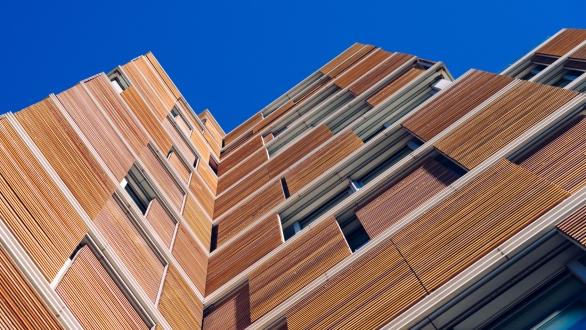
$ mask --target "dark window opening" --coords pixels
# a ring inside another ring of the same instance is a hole
[[[136,166],[133,166],[128,173],[121,183],[122,186],[127,193],[134,202],[137,207],[142,213],[144,215],[146,212],[151,201],[155,198],[155,194],[152,188],[148,183],[143,175]]]
[[[218,163],[214,158],[210,156],[209,163],[209,165],[213,172],[217,175],[218,173]]]
[[[217,225],[213,225],[215,226],[212,226],[211,236],[210,247],[210,252],[212,252],[217,248],[217,244],[218,230]]]
[[[564,71],[558,79],[550,85],[562,88],[566,86],[573,81],[579,77],[582,73],[582,72],[574,70],[564,70]]]
[[[353,216],[345,220],[338,219],[338,222],[352,252],[354,252],[359,249],[367,243],[370,239],[370,238],[362,225],[356,216]]]
[[[282,187],[285,197],[285,198],[289,198],[290,196],[290,194],[285,177],[282,177],[281,179],[281,183]]]
[[[531,67],[525,75],[520,78],[520,79],[525,80],[529,80],[538,74],[546,68],[547,68],[547,66],[542,64],[532,64]]]

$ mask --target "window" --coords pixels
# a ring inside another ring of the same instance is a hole
[[[115,91],[119,94],[120,94],[130,86],[130,84],[128,80],[119,69],[113,69],[108,75],[109,80],[111,85]]]
[[[579,71],[564,69],[557,79],[553,81],[550,85],[562,88],[566,86],[577,78],[583,73]]]
[[[532,64],[530,67],[526,72],[520,79],[525,80],[529,80],[538,74],[546,68],[548,66],[541,64]]]
[[[170,113],[171,117],[172,117],[179,128],[180,128],[188,137],[193,129],[193,128],[183,116],[177,106],[174,106]]]
[[[367,243],[370,239],[370,238],[366,231],[356,216],[352,216],[345,219],[341,217],[337,219],[337,220],[344,235],[348,244],[353,252],[359,249]]]
[[[218,175],[218,167],[219,165],[217,161],[211,156],[210,155],[209,164],[209,165],[213,172],[217,175]]]
[[[121,185],[124,189],[129,195],[143,215],[146,214],[148,207],[151,202],[155,197],[154,191],[144,176],[136,166],[134,164],[128,173],[125,178],[121,181]]]

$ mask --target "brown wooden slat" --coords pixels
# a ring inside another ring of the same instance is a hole
[[[176,99],[180,98],[181,94],[174,83],[166,72],[162,67],[157,59],[152,52],[148,52],[145,56],[164,82],[169,90]]]
[[[346,130],[338,135],[309,157],[296,165],[285,176],[290,194],[294,194],[298,192],[305,186],[352,153],[363,145],[362,140],[350,130]]]
[[[356,215],[370,237],[372,238],[377,236],[396,222],[454,181],[459,177],[454,171],[435,158],[428,158],[400,179],[392,183],[385,191],[362,207],[356,213]]]
[[[254,225],[252,229],[231,243],[218,250],[209,257],[208,271],[206,285],[206,292],[209,294],[227,282],[250,266],[281,244],[283,241],[279,217],[275,214],[270,216]]]
[[[167,247],[170,247],[172,240],[173,234],[175,230],[176,224],[171,217],[163,207],[158,199],[153,199],[149,205],[146,215],[147,220],[155,231],[155,232],[161,239],[165,243]]]
[[[202,206],[203,210],[210,216],[213,214],[213,210],[215,197],[213,193],[208,189],[206,188],[206,184],[203,180],[199,174],[193,173],[190,182],[189,189],[193,195],[199,202]]]
[[[72,193],[92,219],[96,216],[115,189],[115,185],[106,174],[86,146],[79,141],[79,137],[67,122],[51,99],[47,99],[18,112],[15,116]]]
[[[155,155],[153,150],[147,148],[141,157],[144,167],[149,171],[153,178],[158,184],[159,188],[165,192],[170,200],[169,202],[179,211],[181,207],[184,195],[183,191],[182,191],[166,168],[162,164],[160,159]]]
[[[242,330],[251,325],[250,314],[249,291],[248,285],[247,283],[219,303],[206,309],[203,324],[203,330],[223,330],[227,329]]]
[[[379,91],[366,100],[370,105],[375,106],[381,103],[390,96],[397,92],[401,88],[408,84],[422,74],[426,70],[416,67],[412,67],[401,75],[394,79],[388,84]]]
[[[265,148],[261,148],[245,161],[241,162],[237,165],[231,169],[231,171],[224,175],[219,177],[218,182],[218,189],[217,193],[219,194],[225,191],[235,183],[248,174],[254,172],[254,170],[261,167],[268,159],[268,153]]]
[[[580,29],[567,29],[537,50],[536,53],[556,56],[560,57],[564,55],[572,49],[577,46],[582,42],[586,40],[586,30]]]
[[[389,74],[397,69],[402,65],[408,61],[414,58],[414,56],[400,53],[395,53],[379,66],[369,73],[360,78],[354,83],[348,89],[356,96],[361,94]]]
[[[78,320],[84,329],[109,329],[113,328],[126,329],[148,329],[148,327],[100,262],[87,245],[79,250],[71,265],[57,286],[56,291],[61,298]]]
[[[576,96],[575,92],[549,86],[523,81],[510,91],[500,97],[489,105],[482,111],[435,144],[437,148],[469,169],[473,168],[519,136],[525,131],[539,122]]]
[[[259,112],[250,118],[230,132],[224,137],[224,145],[227,146],[237,139],[243,134],[249,131],[258,123],[263,119],[262,113]]]
[[[226,172],[238,165],[246,158],[258,150],[264,147],[264,143],[262,138],[259,134],[256,137],[248,141],[248,142],[232,152],[227,154],[223,155],[218,167],[218,175],[221,176]]]
[[[558,224],[557,228],[565,234],[583,246],[586,246],[586,207],[582,207],[573,213],[566,219],[559,224]]]
[[[323,74],[328,76],[334,78],[343,72],[366,55],[375,49],[375,47],[371,45],[365,45],[356,43],[346,50],[339,55],[330,62],[323,66],[320,70]]]
[[[584,61],[586,61],[586,45],[584,45],[570,55],[570,58],[579,60]],[[586,38],[585,39],[586,41]]]
[[[170,111],[175,102],[173,101],[169,103],[162,100],[158,92],[144,76],[146,71],[142,61],[138,59],[128,63],[123,66],[124,71],[131,82],[131,86],[135,88],[142,97],[143,101],[148,105],[148,109],[152,112],[158,122],[161,122]]]
[[[335,84],[341,88],[347,88],[353,83],[363,76],[370,70],[384,61],[389,58],[392,54],[381,49],[377,49],[370,54],[361,61],[351,68],[349,69],[334,80],[334,84]]]
[[[191,134],[190,139],[195,147],[201,159],[201,161],[208,161],[210,158],[211,152],[212,154],[211,149],[203,136],[203,133],[198,130],[193,130]]]
[[[212,223],[203,215],[205,214],[202,208],[196,203],[195,199],[191,195],[187,197],[182,215],[185,221],[189,226],[197,237],[203,244],[208,250],[210,246],[211,236]]]
[[[200,329],[203,315],[203,305],[187,284],[181,277],[173,266],[170,266],[165,279],[159,303],[159,309],[169,324],[174,329],[186,329],[184,330]]]
[[[174,170],[177,175],[181,178],[184,183],[187,184],[191,175],[191,169],[179,158],[178,154],[174,151],[168,156],[168,161],[171,166]]]
[[[296,104],[293,100],[289,100],[289,101],[282,105],[276,110],[274,111],[256,125],[254,126],[253,131],[254,134],[261,132],[264,128],[268,126],[274,122],[292,109]]]
[[[165,82],[147,57],[148,56],[141,56],[132,61],[136,67],[143,75],[145,80],[148,84],[150,92],[157,96],[160,100],[161,103],[169,112],[174,105],[176,104],[177,98],[170,90],[166,82]]]
[[[219,217],[239,202],[256,191],[265,184],[269,182],[270,180],[266,164],[263,165],[246,177],[241,181],[224,192],[216,198],[214,206],[214,219]]]
[[[567,197],[569,193],[524,169],[505,160],[501,160],[420,217],[403,228],[392,237],[398,248],[427,290],[432,292],[531,223]]]
[[[468,75],[453,85],[439,96],[424,106],[405,121],[402,125],[424,141],[429,140],[439,133],[494,94],[503,88],[514,79],[507,76],[500,76],[485,72],[474,70]]]
[[[174,243],[173,250],[173,254],[178,262],[201,293],[205,294],[205,285],[207,266],[207,255],[185,228],[183,225],[179,225],[178,231]]]
[[[277,306],[317,277],[325,272],[340,261],[351,254],[350,249],[335,218],[331,217],[320,223],[315,227],[310,229],[300,237],[273,256],[261,265],[253,270],[249,276],[251,316],[252,320],[256,320]]]
[[[206,184],[213,194],[215,194],[217,190],[218,180],[217,176],[216,175],[210,167],[208,163],[200,161],[198,164],[196,169],[205,184]]]
[[[187,143],[181,136],[177,129],[173,126],[169,118],[165,118],[161,123],[168,133],[173,143],[180,154],[182,154],[185,159],[192,165],[196,158],[195,154],[192,150]],[[162,153],[166,154],[170,150],[166,150]]]

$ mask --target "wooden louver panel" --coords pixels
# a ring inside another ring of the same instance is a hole
[[[132,86],[137,90],[148,107],[145,111],[152,111],[154,116],[158,122],[162,121],[171,109],[173,104],[170,105],[161,100],[156,90],[151,85],[148,80],[144,78],[143,73],[147,71],[139,67],[140,60],[138,59],[130,62],[123,66],[124,71],[130,80]]]
[[[200,207],[192,196],[187,196],[185,204],[183,211],[183,218],[203,245],[209,250],[211,238],[212,223],[204,215],[204,210]]]
[[[16,329],[20,330],[37,329],[62,329],[57,319],[39,297],[37,292],[28,282],[17,268],[11,258],[2,247],[0,250],[0,328],[5,329]]]
[[[269,115],[256,125],[253,129],[253,133],[257,133],[261,132],[264,128],[268,126],[280,118],[285,114],[291,110],[296,104],[293,100],[289,100],[289,101],[282,105],[276,110]]]
[[[161,282],[164,269],[164,265],[133,223],[119,202],[113,196],[106,204],[94,221],[97,227],[104,236],[108,243],[125,264],[129,271],[144,290],[153,303],[156,299]]]
[[[381,103],[389,97],[418,77],[421,74],[426,70],[417,67],[413,67],[408,70],[385,86],[379,91],[366,100],[370,105],[375,106]]]
[[[583,61],[586,61],[586,45],[584,45],[570,55],[571,60],[572,59],[575,59]],[[586,38],[585,39],[586,41]]]
[[[258,149],[258,151],[251,155],[251,157],[232,168],[231,171],[218,178],[218,189],[217,193],[219,194],[226,190],[246,175],[252,172],[256,169],[261,167],[268,159],[268,151],[264,148]]]
[[[199,155],[201,160],[209,160],[210,158],[211,153],[211,149],[208,144],[203,135],[203,133],[198,130],[193,130],[190,137],[191,142],[192,142],[196,149]]]
[[[170,247],[173,235],[175,231],[176,224],[168,213],[161,204],[161,202],[157,199],[153,199],[150,204],[147,211],[146,218],[149,223],[156,233],[161,239],[167,247]]]
[[[191,280],[202,294],[205,293],[205,284],[207,265],[207,255],[206,253],[184,227],[183,225],[179,225],[173,248],[173,254],[181,266],[185,271]]]
[[[235,292],[218,304],[215,305],[206,309],[204,318],[203,327],[204,330],[223,330],[227,329],[242,330],[251,325],[250,314],[249,291],[248,284],[245,284]]]
[[[556,56],[560,57],[564,55],[572,49],[577,46],[582,42],[586,40],[586,30],[576,29],[567,29],[562,32],[536,51],[536,53],[544,54],[549,55]]]
[[[300,289],[325,272],[340,261],[351,254],[350,249],[335,218],[327,219],[305,233],[254,270],[249,276],[250,292],[251,317],[253,321],[259,318],[269,311],[273,309]]]
[[[206,291],[208,294],[217,289],[260,259],[281,244],[283,241],[279,217],[275,214],[270,216],[254,225],[252,229],[233,241],[233,242],[212,253],[209,259],[207,280],[206,283]]]
[[[298,192],[304,187],[318,177],[359,148],[363,145],[362,141],[352,130],[346,130],[337,136],[315,153],[295,166],[290,172],[285,175],[290,194],[294,194]]]
[[[57,286],[56,291],[81,324],[84,329],[109,329],[113,328],[128,329],[145,329],[149,328],[95,255],[87,244],[78,251],[71,265]]]
[[[270,181],[270,180],[266,164],[263,165],[236,184],[229,188],[216,198],[214,206],[214,219],[218,218],[229,210],[235,205]]]
[[[210,216],[213,214],[213,210],[215,197],[213,193],[207,187],[205,183],[199,174],[194,172],[191,177],[189,189],[193,195],[198,201],[202,206],[205,212]]]
[[[218,179],[216,175],[211,168],[209,164],[204,162],[200,161],[197,166],[197,171],[201,177],[202,179],[211,191],[211,192],[215,194],[217,190]]]
[[[334,83],[341,88],[347,88],[353,83],[363,76],[369,71],[377,66],[390,57],[392,54],[381,49],[377,49],[358,63],[347,71],[342,74],[334,80]]]
[[[429,158],[402,178],[391,184],[389,188],[357,211],[356,215],[368,234],[371,238],[375,237],[437,193],[457,179],[459,175],[436,158]]]
[[[15,116],[72,193],[92,219],[96,216],[113,192],[115,188],[115,184],[106,174],[86,146],[79,141],[79,137],[61,114],[53,100],[49,98],[18,112]]]
[[[264,144],[262,137],[258,134],[257,136],[248,141],[248,142],[232,152],[222,156],[221,160],[218,167],[218,174],[220,177],[226,172],[238,165],[247,157],[254,153],[259,149],[263,148]]]
[[[171,204],[178,210],[180,210],[184,195],[183,192],[171,175],[161,162],[161,160],[155,155],[153,150],[147,148],[141,157],[144,166],[149,172],[154,180],[158,183],[158,187],[163,191],[164,191],[170,200]]]
[[[430,292],[436,289],[524,228],[567,197],[570,193],[524,169],[505,160],[501,160],[423,215],[400,230],[391,238],[425,287]]]
[[[179,132],[176,127],[172,124],[170,119],[165,117],[161,123],[161,124],[166,130],[179,153],[186,159],[188,163],[192,163],[195,161],[196,157],[194,153],[185,140],[181,136]]]
[[[162,67],[153,53],[149,52],[148,52],[145,56],[167,86],[169,90],[176,99],[178,99],[181,95],[181,94],[164,69]]]
[[[226,135],[223,140],[225,147],[229,145],[243,134],[249,131],[258,123],[263,119],[263,115],[259,112],[237,127]]]
[[[570,237],[581,245],[586,247],[586,207],[582,207],[576,211],[558,225],[557,228],[565,234]]]
[[[424,141],[428,141],[470,111],[511,82],[513,78],[506,76],[500,76],[489,73],[474,70],[469,74],[453,85],[446,91],[424,106],[405,121],[402,125]]]
[[[86,233],[87,229],[83,221],[78,213],[69,202],[18,135],[15,130],[2,119],[0,134],[0,217],[27,252],[49,282],[53,279],[61,267]]]
[[[184,183],[187,184],[189,180],[191,173],[191,171],[185,163],[180,159],[178,154],[176,152],[172,152],[169,156],[168,161],[171,166],[175,171],[175,172]]]
[[[365,255],[356,260],[353,265],[328,279],[326,283],[300,300],[294,307],[287,312],[287,325],[289,330],[302,329],[376,329],[387,323],[416,302],[425,296],[426,292],[410,269],[392,242],[387,240]]]
[[[188,330],[201,328],[203,313],[203,305],[187,284],[181,277],[173,266],[170,266],[165,279],[159,303],[159,310],[173,329]]]
[[[63,106],[65,110],[72,118],[83,134],[89,141],[100,157],[119,182],[126,174],[134,162],[134,159],[130,151],[119,137],[107,120],[80,84],[64,92],[60,93],[57,97]]]
[[[486,107],[483,111],[463,124],[450,134],[436,143],[437,148],[464,166],[470,169],[475,167],[497,151],[518,137],[524,132],[551,114],[573,98],[577,93],[571,91],[524,81]]]
[[[586,117],[579,115],[555,134],[547,139],[540,147],[534,150],[522,160],[519,164],[534,173],[545,178],[571,192],[575,192],[581,188],[586,184]]]
[[[177,101],[177,97],[175,97],[168,87],[165,81],[161,77],[157,71],[146,56],[141,56],[132,61],[132,62],[141,73],[145,80],[148,84],[149,89],[149,93],[152,93],[157,96],[164,108],[170,111]]]
[[[330,62],[323,66],[320,70],[324,75],[334,78],[336,77],[362,58],[376,48],[371,45],[365,45],[357,43],[339,55]]]
[[[408,61],[414,58],[414,56],[400,53],[395,53],[390,57],[383,63],[370,72],[359,79],[348,88],[356,96],[361,94],[369,88],[376,84],[376,83]]]

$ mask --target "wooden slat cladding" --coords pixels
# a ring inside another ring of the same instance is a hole
[[[258,150],[264,147],[264,143],[262,138],[259,134],[257,136],[248,141],[248,142],[232,152],[228,154],[223,156],[218,167],[218,175],[221,176],[226,172],[242,162],[245,158],[249,156]]]
[[[346,257],[352,254],[335,218],[327,219],[305,233],[298,239],[280,251],[260,266],[253,270],[249,276],[250,290],[251,320],[256,320],[277,306],[306,285]]]
[[[110,329],[114,328],[127,329],[148,329],[148,327],[103,266],[87,244],[79,250],[71,265],[57,286],[56,291],[80,323],[84,329]]]
[[[170,118],[165,118],[161,124],[166,130],[179,153],[181,153],[186,160],[190,163],[194,162],[196,157],[194,153],[185,140],[181,136],[177,130],[172,124],[169,119]],[[165,153],[169,150],[165,150],[163,152]]]
[[[47,99],[18,112],[15,116],[78,201],[92,219],[96,216],[115,189],[115,185],[106,174],[85,145],[79,141],[79,137],[61,114],[52,99]]]
[[[176,224],[168,213],[157,199],[153,199],[150,204],[146,216],[147,221],[148,221],[157,234],[166,245],[168,247],[170,247],[172,240],[173,235],[175,230]]]
[[[586,45],[584,45],[570,55],[571,60],[572,59],[575,59],[583,61],[586,61]],[[585,39],[586,41],[586,38]]]
[[[290,172],[285,175],[290,194],[294,194],[298,192],[305,186],[352,153],[363,145],[363,141],[351,130],[347,130],[342,132],[312,155],[295,166]]]
[[[564,126],[561,129],[541,143],[539,147],[535,149],[522,159],[519,164],[534,173],[545,178],[571,192],[574,192],[586,185],[586,117],[580,115]]]
[[[178,154],[174,151],[169,155],[168,160],[169,163],[174,170],[176,174],[180,177],[182,181],[186,184],[190,181],[189,180],[191,173],[191,169],[187,167],[183,161],[179,158]]]
[[[210,167],[209,164],[204,162],[200,161],[197,166],[197,171],[200,175],[203,181],[208,187],[211,191],[211,192],[215,194],[217,190],[218,180],[217,176],[216,175]]]
[[[505,160],[501,160],[423,215],[403,228],[391,238],[428,291],[433,291],[504,242],[567,197],[569,193],[524,169]]]
[[[63,329],[54,314],[50,311],[38,295],[36,289],[30,285],[15,265],[13,261],[3,248],[0,251],[0,328],[5,329],[17,329],[21,330],[36,329]]]
[[[146,56],[140,56],[132,62],[137,68],[141,73],[148,84],[150,91],[157,95],[163,105],[168,111],[175,105],[177,99],[169,89],[167,85],[153,66],[149,60]]]
[[[182,329],[189,330],[201,328],[203,312],[203,305],[187,284],[181,277],[173,266],[170,266],[165,279],[159,303],[159,309],[169,324],[174,329]]]
[[[121,95],[124,100],[156,144],[162,152],[169,150],[172,145],[171,138],[163,128],[156,116],[152,114],[134,87],[132,85],[121,93]]]
[[[213,214],[214,203],[215,197],[213,193],[208,189],[206,188],[205,183],[199,174],[193,173],[190,182],[189,189],[193,195],[199,202],[202,206],[204,211],[210,216]]]
[[[175,85],[166,72],[162,67],[157,59],[152,52],[148,52],[145,56],[164,82],[169,90],[176,99],[180,98],[181,97],[181,93],[180,92]]]
[[[210,149],[216,158],[218,158],[221,153],[221,140],[219,141],[215,140],[215,138],[209,130],[206,130],[203,132],[203,136],[210,148]]]
[[[368,234],[371,238],[375,237],[437,193],[456,180],[459,176],[454,170],[445,165],[441,160],[434,158],[428,158],[415,168],[403,177],[391,184],[385,191],[362,207],[356,213],[356,215]]]
[[[356,96],[361,94],[389,74],[397,69],[402,65],[408,61],[414,58],[414,56],[400,53],[395,53],[379,66],[377,67],[371,72],[358,79],[356,82],[349,87],[349,90]]]
[[[56,95],[67,113],[68,113],[103,161],[119,182],[126,174],[134,162],[134,158],[124,142],[118,135],[110,124],[81,85],[77,85],[69,90]]]
[[[263,115],[259,112],[246,121],[242,124],[227,134],[226,135],[223,140],[224,141],[224,145],[228,146],[229,145],[243,134],[250,130],[258,123],[263,120]]]
[[[356,43],[348,49],[339,55],[330,62],[323,66],[320,70],[323,74],[333,78],[337,77],[341,73],[343,72],[370,52],[376,48],[371,45],[365,45]]]
[[[210,247],[212,224],[204,215],[203,209],[196,203],[195,199],[191,195],[187,197],[183,211],[183,217],[185,221],[193,231],[194,233],[207,249]]]
[[[209,259],[208,270],[206,285],[206,292],[209,294],[246,269],[278,246],[283,243],[283,241],[279,217],[275,214],[268,217],[254,225],[247,233],[241,236],[228,245],[224,246],[212,254]]]
[[[537,50],[536,53],[544,54],[549,55],[556,56],[560,57],[564,55],[572,49],[577,46],[582,42],[586,40],[586,30],[578,29],[567,29],[562,32]]]
[[[281,117],[292,109],[297,103],[290,99],[289,101],[282,105],[276,110],[269,115],[256,125],[253,129],[253,133],[257,134],[258,133]]]
[[[131,113],[118,95],[115,94],[107,78],[102,74],[90,80],[82,83],[93,97],[96,102],[104,111],[111,120],[117,127],[120,133],[136,154],[141,154],[146,147],[149,139],[148,135],[141,129],[138,121],[132,117]]]
[[[49,282],[53,279],[61,267],[86,233],[87,228],[80,216],[21,139],[13,128],[1,119],[0,142],[0,217],[27,252]]]
[[[164,265],[136,227],[127,213],[113,196],[106,204],[94,221],[97,227],[104,236],[106,240],[120,258],[150,299],[155,302],[160,286],[165,265]]]
[[[173,254],[181,266],[185,271],[191,280],[202,294],[205,293],[205,285],[207,266],[207,256],[200,246],[184,227],[183,225],[179,225],[177,234],[173,248]]]
[[[253,193],[270,181],[267,166],[263,165],[246,177],[240,182],[224,192],[216,198],[214,206],[214,214],[213,218],[216,219],[249,195]]]
[[[211,151],[211,150],[207,142],[200,131],[196,130],[193,130],[191,134],[190,139],[197,151],[200,156],[201,160],[206,161],[210,159]]]
[[[334,84],[335,84],[341,88],[347,88],[353,83],[363,76],[369,71],[390,57],[392,54],[381,49],[377,49],[370,54],[357,64],[342,74],[334,80]]]
[[[243,330],[251,324],[250,315],[249,289],[247,283],[219,303],[206,309],[203,324],[203,330],[224,330],[228,329]]]
[[[576,211],[566,219],[559,224],[558,224],[557,228],[565,234],[570,237],[581,245],[586,247],[586,207],[582,207]]]
[[[224,192],[228,188],[245,176],[252,172],[263,165],[268,159],[268,153],[265,148],[261,148],[245,161],[240,163],[231,169],[231,171],[224,175],[219,177],[218,182],[217,194]]]
[[[334,136],[330,129],[324,124],[323,124],[311,130],[307,135],[291,145],[270,160],[268,167],[269,175],[271,178],[275,178],[299,160],[311,152]]]
[[[224,135],[223,131],[209,110],[205,110],[199,114],[200,119],[204,122],[205,127],[207,128],[207,132],[209,132],[211,140],[209,142],[213,144],[212,147],[214,148],[218,147],[218,153],[219,155],[219,150],[222,146],[222,142]]]
[[[397,92],[400,89],[408,84],[422,74],[426,70],[416,67],[412,67],[401,75],[394,79],[371,97],[367,99],[367,103],[373,106],[373,107],[381,103],[390,96]]]
[[[357,259],[353,266],[347,268],[327,280],[325,284],[302,299],[291,309],[287,313],[287,325],[289,329],[375,329],[381,327],[425,296],[426,292],[410,269],[392,242],[387,240],[367,254]]]
[[[224,217],[222,219],[218,225],[217,234],[217,243],[219,247],[226,241],[238,233],[255,220],[261,217],[267,212],[284,201],[285,197],[280,181],[275,181],[267,186],[257,193],[250,199],[242,204]]]
[[[457,82],[439,96],[424,106],[404,122],[403,126],[425,141],[429,140],[452,124],[464,115],[503,88],[514,79],[507,76],[500,76],[485,72],[474,70],[468,75]]]
[[[524,81],[486,107],[483,111],[472,118],[435,144],[437,148],[469,169],[474,167],[519,136],[525,131],[545,118],[573,98],[577,94],[571,91]]]
[[[160,159],[155,155],[153,150],[147,147],[141,158],[144,166],[149,171],[153,178],[158,184],[159,188],[165,192],[169,198],[172,205],[178,210],[180,210],[182,203],[184,194],[183,192],[174,180],[171,175],[163,165]]]
[[[140,73],[147,70],[140,69],[139,60],[135,60],[123,66],[124,71],[131,82],[131,86],[138,90],[144,101],[148,106],[148,109],[153,112],[154,116],[158,122],[162,121],[172,108],[174,102],[170,105],[165,103],[160,97],[157,92],[145,77]]]

